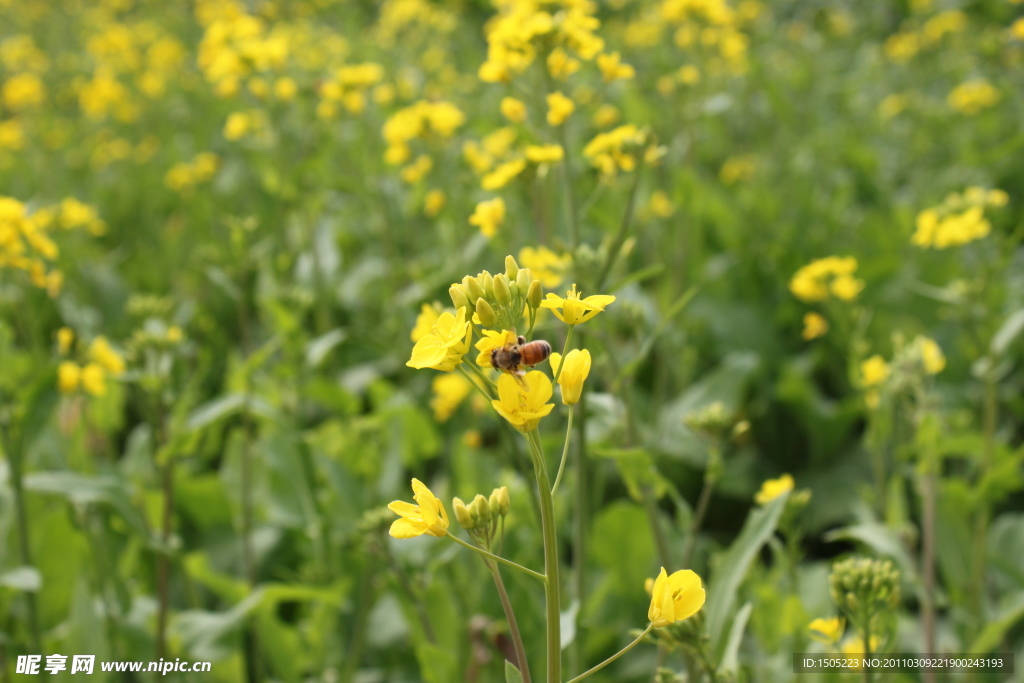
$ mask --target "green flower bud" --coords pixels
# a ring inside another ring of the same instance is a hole
[[[470,505],[470,510],[471,514],[476,521],[478,526],[486,526],[490,524],[491,520],[491,511],[489,505],[488,500],[478,493]]]
[[[539,280],[533,280],[530,284],[527,293],[527,298],[529,306],[534,309],[538,309],[540,306],[544,295],[542,286]]]
[[[859,608],[859,601],[854,593],[848,592],[845,596],[845,601],[848,609],[853,612],[857,612]]]
[[[484,270],[478,277],[479,282],[484,292],[484,296],[489,299],[494,299],[494,292],[493,277],[488,271]]]
[[[496,487],[492,492],[488,499],[488,503],[492,516],[496,517],[501,515],[500,496],[499,491]]]
[[[467,275],[463,280],[463,288],[470,301],[475,301],[486,296],[480,283],[476,278]]]
[[[468,531],[474,529],[476,525],[468,508],[460,498],[455,497],[452,502],[455,517],[461,527]]]
[[[491,306],[483,297],[477,299],[476,304],[476,313],[483,327],[492,329],[497,327],[497,316],[494,310]]]
[[[499,274],[493,278],[493,284],[494,296],[497,303],[507,307],[513,301],[508,279],[504,274]]]
[[[519,270],[519,267],[516,261],[512,255],[508,255],[505,259],[505,274],[508,280],[515,281]]]
[[[471,314],[473,312],[473,308],[464,290],[461,285],[454,285],[449,288],[449,293],[452,300],[453,304],[457,310],[465,307],[467,310],[467,314]]]
[[[528,268],[521,268],[517,274],[516,278],[516,282],[521,292],[522,291],[528,291],[531,283],[533,280],[532,274]]]
[[[497,491],[499,502],[499,506],[498,511],[501,516],[504,516],[508,514],[510,507],[510,498],[508,489],[505,485],[495,490]]]

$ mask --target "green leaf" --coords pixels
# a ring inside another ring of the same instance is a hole
[[[1009,315],[1000,328],[994,336],[991,343],[991,351],[996,356],[1000,356],[1005,353],[1013,342],[1024,330],[1024,307]]]
[[[193,431],[200,430],[241,411],[246,404],[246,396],[241,393],[230,393],[208,402],[195,409],[189,416],[186,423],[187,429]],[[249,395],[248,400],[248,408],[252,414],[268,418],[274,417],[275,412],[272,406],[261,398]]]
[[[522,675],[518,668],[510,661],[506,660],[505,663],[505,677],[506,683],[522,683],[523,679]]]
[[[114,475],[100,475],[92,477],[65,471],[31,473],[24,478],[24,489],[40,493],[57,494],[76,504],[88,504],[103,503],[109,505],[144,538],[149,536],[147,526],[133,503],[125,482]]]
[[[753,603],[748,601],[738,611],[731,626],[719,667],[719,673],[734,672],[738,670],[738,651],[749,619],[753,610]]]
[[[457,664],[452,654],[433,644],[423,643],[416,647],[416,654],[420,670],[424,683],[448,683],[458,679]]]
[[[1024,618],[1024,590],[1005,597],[994,619],[989,622],[968,649],[971,653],[981,655],[990,653],[1001,643],[1005,635],[1016,623]]]
[[[563,650],[571,644],[576,637],[577,633],[577,618],[580,608],[580,601],[574,600],[567,609],[560,613],[560,646]]]
[[[654,548],[647,516],[643,508],[633,503],[620,500],[607,505],[598,513],[593,525],[590,546],[593,559],[601,567],[607,569],[615,579],[615,590],[621,595],[633,598],[642,595],[644,580],[654,574]]]
[[[37,568],[30,566],[22,566],[0,573],[0,586],[9,588],[20,591],[33,592],[38,592],[42,585],[42,576]]]
[[[752,510],[739,536],[717,564],[721,569],[709,584],[709,595],[705,609],[709,634],[714,652],[722,653],[726,626],[731,621],[732,611],[739,587],[758,553],[775,531],[789,495],[785,494],[762,507]]]
[[[314,368],[320,365],[330,352],[347,338],[347,334],[344,330],[337,328],[318,337],[312,340],[307,344],[305,357],[307,365]]]
[[[21,418],[19,432],[21,453],[26,453],[31,449],[43,430],[46,426],[59,398],[56,386],[56,375],[54,371],[45,375],[32,389],[25,399],[27,406]]]

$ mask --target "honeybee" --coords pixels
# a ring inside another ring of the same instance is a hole
[[[509,373],[521,383],[523,377],[526,373],[523,367],[535,366],[548,358],[552,352],[552,347],[547,341],[539,340],[528,342],[520,335],[515,343],[496,348],[491,351],[491,364],[495,369]]]

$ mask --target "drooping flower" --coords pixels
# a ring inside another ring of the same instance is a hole
[[[589,320],[604,310],[606,306],[615,301],[616,297],[609,295],[593,295],[581,300],[581,293],[577,292],[575,283],[572,288],[567,294],[565,298],[560,297],[552,293],[548,293],[545,301],[541,302],[541,307],[551,309],[558,319],[570,325],[575,325]]]
[[[466,309],[461,307],[456,315],[446,311],[441,314],[433,325],[431,332],[418,340],[413,348],[411,358],[405,365],[419,369],[428,368],[449,372],[462,362],[462,357],[469,349],[472,332],[470,323],[466,319]]]
[[[555,404],[547,403],[553,393],[553,388],[550,380],[545,373],[538,371],[531,371],[522,378],[522,383],[510,374],[502,374],[498,381],[498,399],[491,402],[496,411],[520,431],[525,433],[535,430],[541,419],[550,413]]]
[[[449,519],[442,502],[421,482],[413,477],[412,484],[416,505],[402,501],[393,501],[387,508],[399,515],[400,519],[394,521],[390,528],[389,532],[392,537],[400,539],[411,538],[425,534],[440,537],[446,536],[449,525]]]
[[[770,479],[763,482],[762,487],[755,496],[755,502],[760,505],[764,505],[793,490],[795,485],[793,477],[788,474],[784,474],[776,479]]]
[[[669,576],[663,566],[659,575],[654,581],[651,591],[652,597],[647,618],[656,629],[690,618],[700,610],[705,603],[706,595],[699,576],[691,570],[679,570]]]
[[[591,353],[587,350],[574,349],[565,356],[565,367],[559,371],[562,361],[561,354],[556,352],[551,354],[550,361],[552,369],[558,376],[558,383],[561,388],[563,404],[570,405],[578,403],[580,399],[584,382],[588,376],[591,368]]]

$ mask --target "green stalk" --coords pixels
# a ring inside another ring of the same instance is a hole
[[[553,502],[550,483],[546,465],[539,441],[538,432],[534,431],[527,434],[533,459],[538,488],[543,536],[545,563],[545,589],[547,632],[547,683],[561,683],[560,602],[559,563]]]
[[[500,574],[500,570],[496,564],[484,560],[491,572],[508,624],[516,655],[518,668],[522,677],[523,683],[532,683],[524,645],[511,602],[509,598]]]
[[[509,560],[466,542],[449,532],[446,536],[461,545],[482,555],[489,559],[497,561],[516,569],[536,578],[546,582],[546,576]]]
[[[14,493],[15,511],[17,523],[19,548],[22,564],[27,567],[32,567],[32,563],[28,521],[25,503],[23,483],[23,463],[20,450],[14,447],[7,426],[0,420],[0,434],[4,451],[10,464],[12,485]],[[36,593],[31,591],[25,593],[28,608],[29,626],[34,652],[42,652],[42,644],[38,616]]]
[[[574,328],[574,325],[570,325],[563,348],[559,365],[553,379],[553,384],[556,384],[563,368],[565,364],[565,358],[568,351]]]
[[[567,459],[571,438],[573,419],[573,406],[570,404],[569,409],[568,424],[563,452],[556,478],[551,490],[552,497],[555,495],[562,477]]]
[[[653,628],[653,624],[649,624],[647,628],[633,641],[618,652],[599,664],[580,675],[570,680],[568,683],[576,683],[595,673],[614,661],[632,649],[642,641]]]

